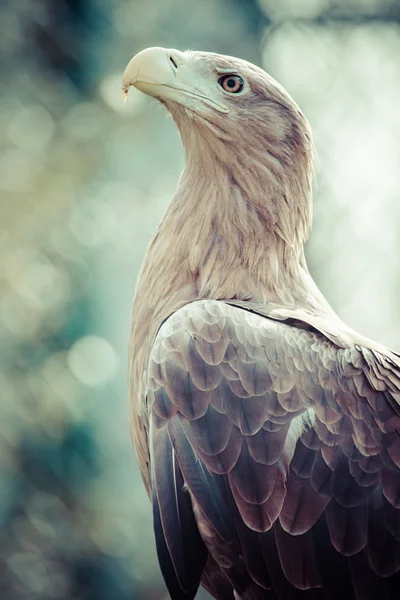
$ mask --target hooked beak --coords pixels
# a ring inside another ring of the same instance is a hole
[[[122,81],[122,89],[123,99],[124,103],[131,85],[148,95],[155,97],[160,94],[160,86],[166,86],[173,87],[176,78],[177,64],[176,60],[168,50],[160,47],[154,47],[143,50],[133,57],[127,66],[124,73]]]
[[[122,94],[124,103],[131,85],[148,95],[163,100],[172,100],[195,111],[199,110],[199,101],[221,112],[228,113],[229,108],[213,100],[207,95],[202,94],[198,87],[199,81],[195,81],[194,75],[191,71],[187,54],[176,50],[171,50],[158,47],[153,47],[140,52],[132,58],[125,70],[122,81]]]

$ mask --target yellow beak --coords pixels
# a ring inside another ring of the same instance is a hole
[[[130,86],[134,86],[141,91],[151,96],[156,97],[160,91],[160,86],[174,87],[176,80],[176,76],[177,66],[182,60],[183,53],[175,50],[170,50],[159,47],[151,47],[140,52],[132,58],[125,70],[122,81],[122,89],[123,99],[125,102]]]
[[[122,95],[125,102],[130,86],[133,86],[148,95],[163,100],[174,101],[196,112],[204,110],[204,104],[226,114],[230,111],[223,102],[213,98],[213,89],[207,89],[203,73],[198,74],[190,61],[190,55],[174,49],[167,49],[159,47],[153,47],[140,52],[132,58],[125,70],[122,81]]]

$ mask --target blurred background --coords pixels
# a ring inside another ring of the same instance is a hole
[[[167,596],[156,563],[149,504],[140,478],[129,436],[127,400],[127,340],[135,279],[148,242],[174,192],[184,156],[174,124],[154,102],[132,89],[125,106],[121,102],[120,78],[132,54],[152,45],[213,51],[240,56],[264,67],[287,88],[312,122],[319,159],[313,231],[307,250],[310,270],[335,309],[349,325],[400,351],[400,3],[387,0],[59,0],[2,0],[0,25],[1,85],[0,114],[0,254],[1,258],[0,295],[1,358],[0,369],[0,600],[124,600],[161,598]]]

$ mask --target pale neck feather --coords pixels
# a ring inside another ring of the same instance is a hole
[[[200,298],[250,300],[263,303],[271,302],[291,306],[300,306],[309,310],[325,311],[327,305],[309,275],[304,258],[303,240],[307,233],[306,226],[295,222],[296,214],[284,219],[281,229],[277,229],[279,214],[274,215],[275,223],[271,223],[271,206],[277,197],[283,213],[290,207],[290,189],[280,189],[266,178],[252,184],[261,197],[250,198],[239,182],[246,181],[246,165],[236,167],[234,180],[231,170],[215,156],[206,163],[203,152],[201,161],[189,156],[174,198],[149,246],[138,282],[134,307],[134,337],[138,343],[143,342],[144,328],[148,331],[152,322],[156,330],[164,318],[174,310],[177,304]],[[301,236],[298,230],[302,225],[303,231]],[[290,245],[285,239],[295,240]],[[290,231],[297,226],[297,231]]]
[[[225,299],[234,298],[304,307],[317,309],[320,303],[305,263],[303,244],[309,229],[309,214],[304,215],[301,220],[292,208],[298,201],[291,198],[293,191],[289,186],[279,186],[263,164],[261,173],[256,171],[258,166],[242,157],[242,164],[227,165],[215,154],[200,151],[188,155],[186,168],[181,177],[176,194],[149,247],[136,290],[141,302],[136,303],[151,308],[154,317],[173,301],[175,294],[189,294],[190,299],[201,298]],[[248,188],[248,179],[252,179],[252,190]],[[249,167],[253,172],[249,178]]]

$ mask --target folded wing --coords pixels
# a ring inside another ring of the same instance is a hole
[[[385,355],[359,346],[340,348],[318,331],[276,321],[218,301],[204,300],[189,304],[172,315],[161,327],[150,357],[148,391],[153,498],[157,544],[160,562],[173,598],[180,589],[184,597],[193,596],[202,576],[212,592],[213,573],[203,566],[211,563],[221,587],[229,590],[229,584],[244,596],[280,598],[331,598],[342,596],[350,598],[396,598],[390,594],[399,584],[400,554],[400,364],[392,354]]]

